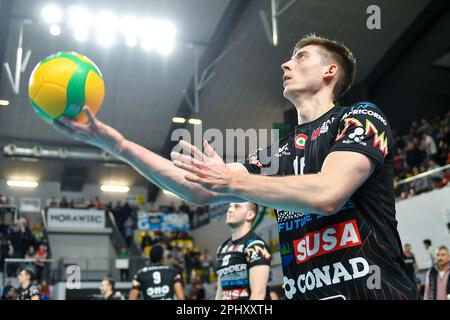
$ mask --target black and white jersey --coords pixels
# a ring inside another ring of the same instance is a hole
[[[20,300],[32,300],[30,299],[34,296],[38,296],[40,300],[40,290],[38,286],[34,284],[30,284],[27,288],[23,289],[21,286],[18,290],[18,294],[17,299]]]
[[[139,270],[136,274],[133,279],[139,283],[138,289],[142,291],[144,301],[145,300],[169,300],[173,299],[174,293],[174,284],[181,281],[181,275],[175,270],[169,266],[158,264],[153,264]]]
[[[222,288],[224,300],[248,300],[251,293],[249,279],[249,271],[252,267],[260,265],[266,265],[270,266],[271,256],[270,252],[265,242],[252,231],[250,231],[244,236],[233,241],[231,238],[224,242],[217,250],[217,274]],[[269,291],[267,288],[265,296],[269,297]]]
[[[272,174],[278,176],[312,174],[320,172],[325,159],[330,153],[339,151],[356,152],[366,155],[376,163],[375,171],[354,193],[338,213],[329,216],[319,213],[291,212],[277,209],[277,217],[282,264],[284,289],[288,299],[420,299],[415,285],[405,270],[402,248],[395,216],[395,200],[393,180],[393,137],[386,117],[378,107],[371,103],[363,102],[349,107],[334,107],[314,121],[298,125],[292,133],[280,140],[277,151],[270,155],[271,147],[257,151],[246,159],[245,166],[250,173],[260,174],[264,168],[270,167],[272,162],[279,161],[277,170]]]

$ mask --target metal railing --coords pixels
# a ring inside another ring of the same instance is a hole
[[[410,194],[415,194],[417,190],[414,190],[418,187],[422,187],[421,188],[420,192],[424,192],[433,190],[437,188],[445,186],[444,180],[446,176],[445,171],[450,170],[450,164],[448,164],[413,176],[394,183],[395,193],[396,191],[396,197],[406,197]],[[438,174],[442,172],[443,174],[439,176],[435,174]]]

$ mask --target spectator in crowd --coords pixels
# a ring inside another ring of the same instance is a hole
[[[436,251],[436,257],[437,263],[427,272],[426,277],[424,297],[425,300],[450,300],[450,285],[449,276],[450,272],[449,263],[449,253],[448,248],[444,246],[440,246]]]
[[[48,238],[44,237],[43,236],[41,244],[39,244],[45,246],[47,253],[48,257],[50,257],[50,249],[48,241]]]
[[[127,260],[127,266],[129,263],[129,253],[127,248],[123,247],[121,250],[121,251],[117,257],[118,259]],[[128,281],[129,275],[129,267],[125,268],[120,268],[120,278],[122,282],[124,281]]]
[[[94,202],[94,208],[98,210],[99,210],[103,209],[103,205],[98,196],[96,196]]]
[[[444,176],[441,170],[440,172],[436,172],[430,175],[431,180],[436,183],[442,181],[443,178],[444,180]],[[428,169],[431,170],[439,168],[439,167],[434,159],[433,158],[429,160],[428,165]]]
[[[424,247],[427,252],[429,257],[430,257],[431,261],[431,267],[434,266],[435,262],[435,255],[433,250],[432,243],[430,239],[427,239],[423,240]]]
[[[175,213],[176,211],[174,202],[171,202],[169,206],[167,208],[167,213]]]
[[[36,259],[36,255],[35,248],[33,246],[29,246],[27,251],[24,257],[26,259],[31,259],[35,260]],[[26,267],[30,269],[34,269],[34,263],[30,262],[27,262],[26,265]]]
[[[405,172],[405,164],[404,166],[405,160],[405,156],[403,150],[399,147],[398,146],[394,159],[394,172],[395,176],[403,176],[403,175]]]
[[[419,167],[421,164],[423,159],[422,158],[422,154],[416,143],[414,141],[410,141],[407,145],[406,152],[406,162],[409,168]]]
[[[50,286],[48,285],[47,281],[43,280],[41,284],[41,300],[50,300],[51,298]]]
[[[144,236],[142,237],[141,248],[142,252],[147,246],[151,246],[156,243],[156,239],[153,239],[150,232],[146,232]]]
[[[12,284],[11,280],[7,280],[5,283],[5,285],[2,290],[1,300],[10,300],[6,298],[8,297],[7,296],[10,291],[10,290],[14,288],[12,285]]]
[[[49,207],[52,208],[57,208],[58,206],[57,202],[56,201],[55,197],[51,197],[51,202],[50,200]]]
[[[23,258],[21,250],[22,249],[21,242],[22,234],[21,236],[20,228],[18,224],[12,224],[8,229],[7,233],[7,237],[11,242],[12,247],[13,245],[14,250],[14,254],[15,254],[13,258]]]
[[[431,135],[431,128],[424,133],[422,140],[422,143],[427,155],[428,160],[429,159],[433,159],[436,157],[438,150],[435,142]]]
[[[0,205],[4,205],[5,203],[3,199],[3,197],[0,193]]]
[[[209,283],[210,276],[210,272],[211,264],[212,260],[208,250],[206,249],[205,249],[199,258],[201,264],[202,274],[202,282],[205,283]]]
[[[59,204],[59,208],[69,208],[69,203],[66,198],[65,196],[62,196],[61,200]]]
[[[5,238],[7,234],[8,227],[9,226],[5,225],[4,220],[0,218],[0,239],[3,238]]]
[[[409,244],[405,244],[404,247],[404,262],[407,273],[415,283],[417,283],[416,276],[417,271],[418,273],[418,268],[414,254],[411,251],[411,245]]]
[[[20,232],[24,233],[25,231],[29,226],[29,221],[27,217],[25,215],[19,214],[18,217],[17,224],[19,225],[20,231]]]
[[[421,178],[419,178],[411,182],[410,187],[412,189],[413,193],[417,195],[422,193],[425,192],[431,191],[433,189],[433,185],[430,177],[429,176],[425,176]],[[414,167],[413,170],[413,175],[415,176],[421,173],[423,173],[423,171],[421,172],[418,167]],[[424,169],[423,167],[422,170]]]
[[[36,260],[36,280],[41,283],[42,278],[42,274],[45,267],[45,259],[47,259],[48,253],[47,255],[47,250],[45,245],[41,244],[36,252],[35,256]]]
[[[190,209],[188,205],[183,201],[178,210],[179,213],[189,214],[190,213]]]
[[[191,300],[204,300],[205,298],[205,289],[202,284],[200,277],[196,277],[191,286],[190,294]]]
[[[42,230],[41,225],[37,223],[34,223],[32,227],[32,236],[34,237],[35,241],[40,243],[42,240],[44,236],[44,234]]]
[[[17,289],[16,288],[12,288],[7,292],[6,297],[5,301],[6,300],[16,300],[18,299],[18,295],[19,293]]]
[[[7,250],[7,258],[12,259],[16,258],[16,254],[15,251],[14,246],[12,243],[11,239],[7,239],[7,246],[6,244]],[[8,270],[4,270],[9,278],[16,270],[16,265],[14,264],[8,264],[7,269]]]
[[[35,247],[36,243],[36,242],[29,228],[28,228],[24,231],[26,232],[21,233],[21,243],[22,247],[21,252],[27,252],[27,251],[31,245],[32,246]]]
[[[7,240],[2,237],[0,237],[0,273],[3,273],[4,271],[4,261],[7,257],[8,259],[8,247],[6,241]]]
[[[409,137],[411,138],[417,135],[418,131],[417,132],[418,126],[418,125],[417,121],[413,120],[415,121],[412,121],[410,128]]]
[[[134,226],[134,222],[130,213],[128,215],[123,225],[123,228],[124,236],[127,246],[130,247],[133,236]]]
[[[422,117],[420,121],[420,124],[417,129],[417,134],[421,134],[426,132],[430,129],[430,125],[425,117]]]

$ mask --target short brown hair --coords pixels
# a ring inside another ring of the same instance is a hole
[[[250,210],[255,212],[255,215],[253,219],[252,218],[252,223],[254,223],[259,212],[259,208],[258,204],[257,204],[253,202],[248,202]]]
[[[304,47],[310,45],[316,45],[322,47],[325,54],[322,55],[322,61],[329,63],[332,61],[337,64],[343,72],[339,74],[333,93],[334,97],[332,98],[335,100],[347,92],[351,87],[355,78],[356,72],[356,59],[353,54],[343,43],[317,36],[314,34],[309,34],[299,40],[295,46],[294,51],[295,52]]]

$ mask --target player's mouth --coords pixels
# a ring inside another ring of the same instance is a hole
[[[284,83],[292,78],[286,75],[283,75],[282,80],[283,80],[283,84]]]

